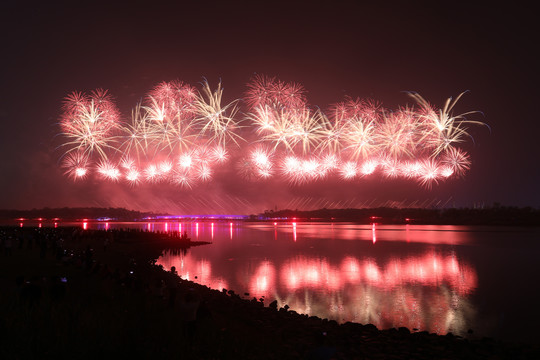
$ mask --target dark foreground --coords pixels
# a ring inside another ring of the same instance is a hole
[[[188,240],[135,231],[84,231],[71,228],[53,229],[3,228],[0,247],[0,359],[44,358],[54,356],[58,358],[89,359],[119,357],[126,358],[279,359],[296,358],[319,359],[539,359],[539,347],[501,342],[493,339],[465,339],[452,335],[440,336],[423,332],[412,332],[405,328],[378,331],[373,325],[342,324],[277,308],[275,303],[265,305],[258,299],[246,300],[231,291],[218,291],[184,280],[154,264],[154,260],[165,247],[183,251],[192,244]]]

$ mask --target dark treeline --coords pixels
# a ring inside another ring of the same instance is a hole
[[[290,218],[295,217],[300,220],[317,221],[351,221],[363,223],[400,224],[471,225],[497,225],[520,226],[540,226],[540,209],[529,207],[511,207],[495,204],[491,207],[483,208],[459,208],[437,209],[415,208],[384,208],[344,209],[322,209],[307,211],[285,209],[276,211],[268,210],[257,216],[251,216],[252,220]],[[7,220],[12,220],[20,218],[30,219],[43,218],[48,220],[58,218],[64,221],[87,219],[109,218],[119,221],[137,221],[149,216],[164,215],[155,213],[130,210],[123,208],[102,208],[92,207],[66,208],[47,208],[27,210],[0,210],[0,219]]]
[[[123,208],[108,208],[88,207],[68,208],[70,207],[58,208],[50,208],[46,207],[41,209],[23,210],[0,210],[0,219],[11,220],[21,218],[29,219],[42,218],[49,219],[58,218],[64,220],[75,220],[84,218],[93,219],[108,217],[109,218],[121,221],[129,221],[138,220],[148,216],[154,216],[154,213],[136,211]]]
[[[323,209],[308,211],[291,210],[265,211],[260,217],[268,219],[290,218],[295,217],[300,220],[317,221],[351,221],[363,223],[400,224],[407,224],[466,225],[488,225],[529,226],[540,226],[540,210],[529,207],[521,208],[500,206],[496,205],[489,208],[466,208],[432,209],[412,208],[408,209],[388,208],[353,209]]]

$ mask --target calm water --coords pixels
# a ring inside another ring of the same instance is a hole
[[[180,276],[216,289],[231,289],[247,298],[264,298],[266,305],[276,299],[279,306],[289,305],[294,311],[345,322],[371,323],[382,329],[401,326],[443,334],[450,332],[467,337],[468,328],[474,330],[473,336],[492,336],[502,339],[535,342],[540,335],[539,287],[540,263],[540,229],[531,228],[443,226],[397,225],[362,225],[351,223],[328,223],[170,222],[166,223],[95,224],[85,225],[93,228],[138,227],[154,231],[186,231],[194,240],[211,241],[211,245],[191,248],[186,255],[165,253],[157,260],[167,271],[174,265]]]

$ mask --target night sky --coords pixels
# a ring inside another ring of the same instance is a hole
[[[46,207],[82,206],[125,207],[130,209],[193,213],[253,213],[276,208],[295,207],[307,209],[331,204],[345,206],[414,205],[463,207],[500,205],[540,207],[538,135],[540,131],[538,116],[538,35],[534,10],[514,4],[435,2],[403,2],[366,5],[359,1],[299,2],[141,2],[59,2],[3,1],[0,10],[2,41],[1,70],[0,208],[26,209]],[[253,74],[263,74],[302,84],[306,88],[309,104],[323,108],[343,100],[345,96],[376,99],[391,109],[411,102],[405,91],[416,91],[433,104],[442,105],[446,99],[469,90],[456,107],[456,113],[478,110],[483,113],[470,117],[490,125],[469,127],[473,140],[462,146],[471,155],[472,167],[464,178],[447,180],[428,190],[411,181],[378,178],[348,182],[330,180],[301,186],[291,186],[285,182],[246,182],[230,176],[223,176],[189,191],[166,185],[132,187],[88,179],[76,182],[66,177],[59,165],[59,120],[63,98],[73,91],[90,91],[97,88],[108,89],[115,98],[124,118],[128,120],[133,107],[158,82],[178,79],[198,87],[204,76],[212,85],[223,82],[225,102],[242,97]]]

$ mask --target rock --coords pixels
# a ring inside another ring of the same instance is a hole
[[[373,331],[378,331],[377,327],[375,325],[371,324],[367,324],[363,326],[363,330],[366,331],[375,332]]]
[[[399,327],[398,330],[400,333],[405,334],[410,334],[410,330],[408,328],[404,327]]]

